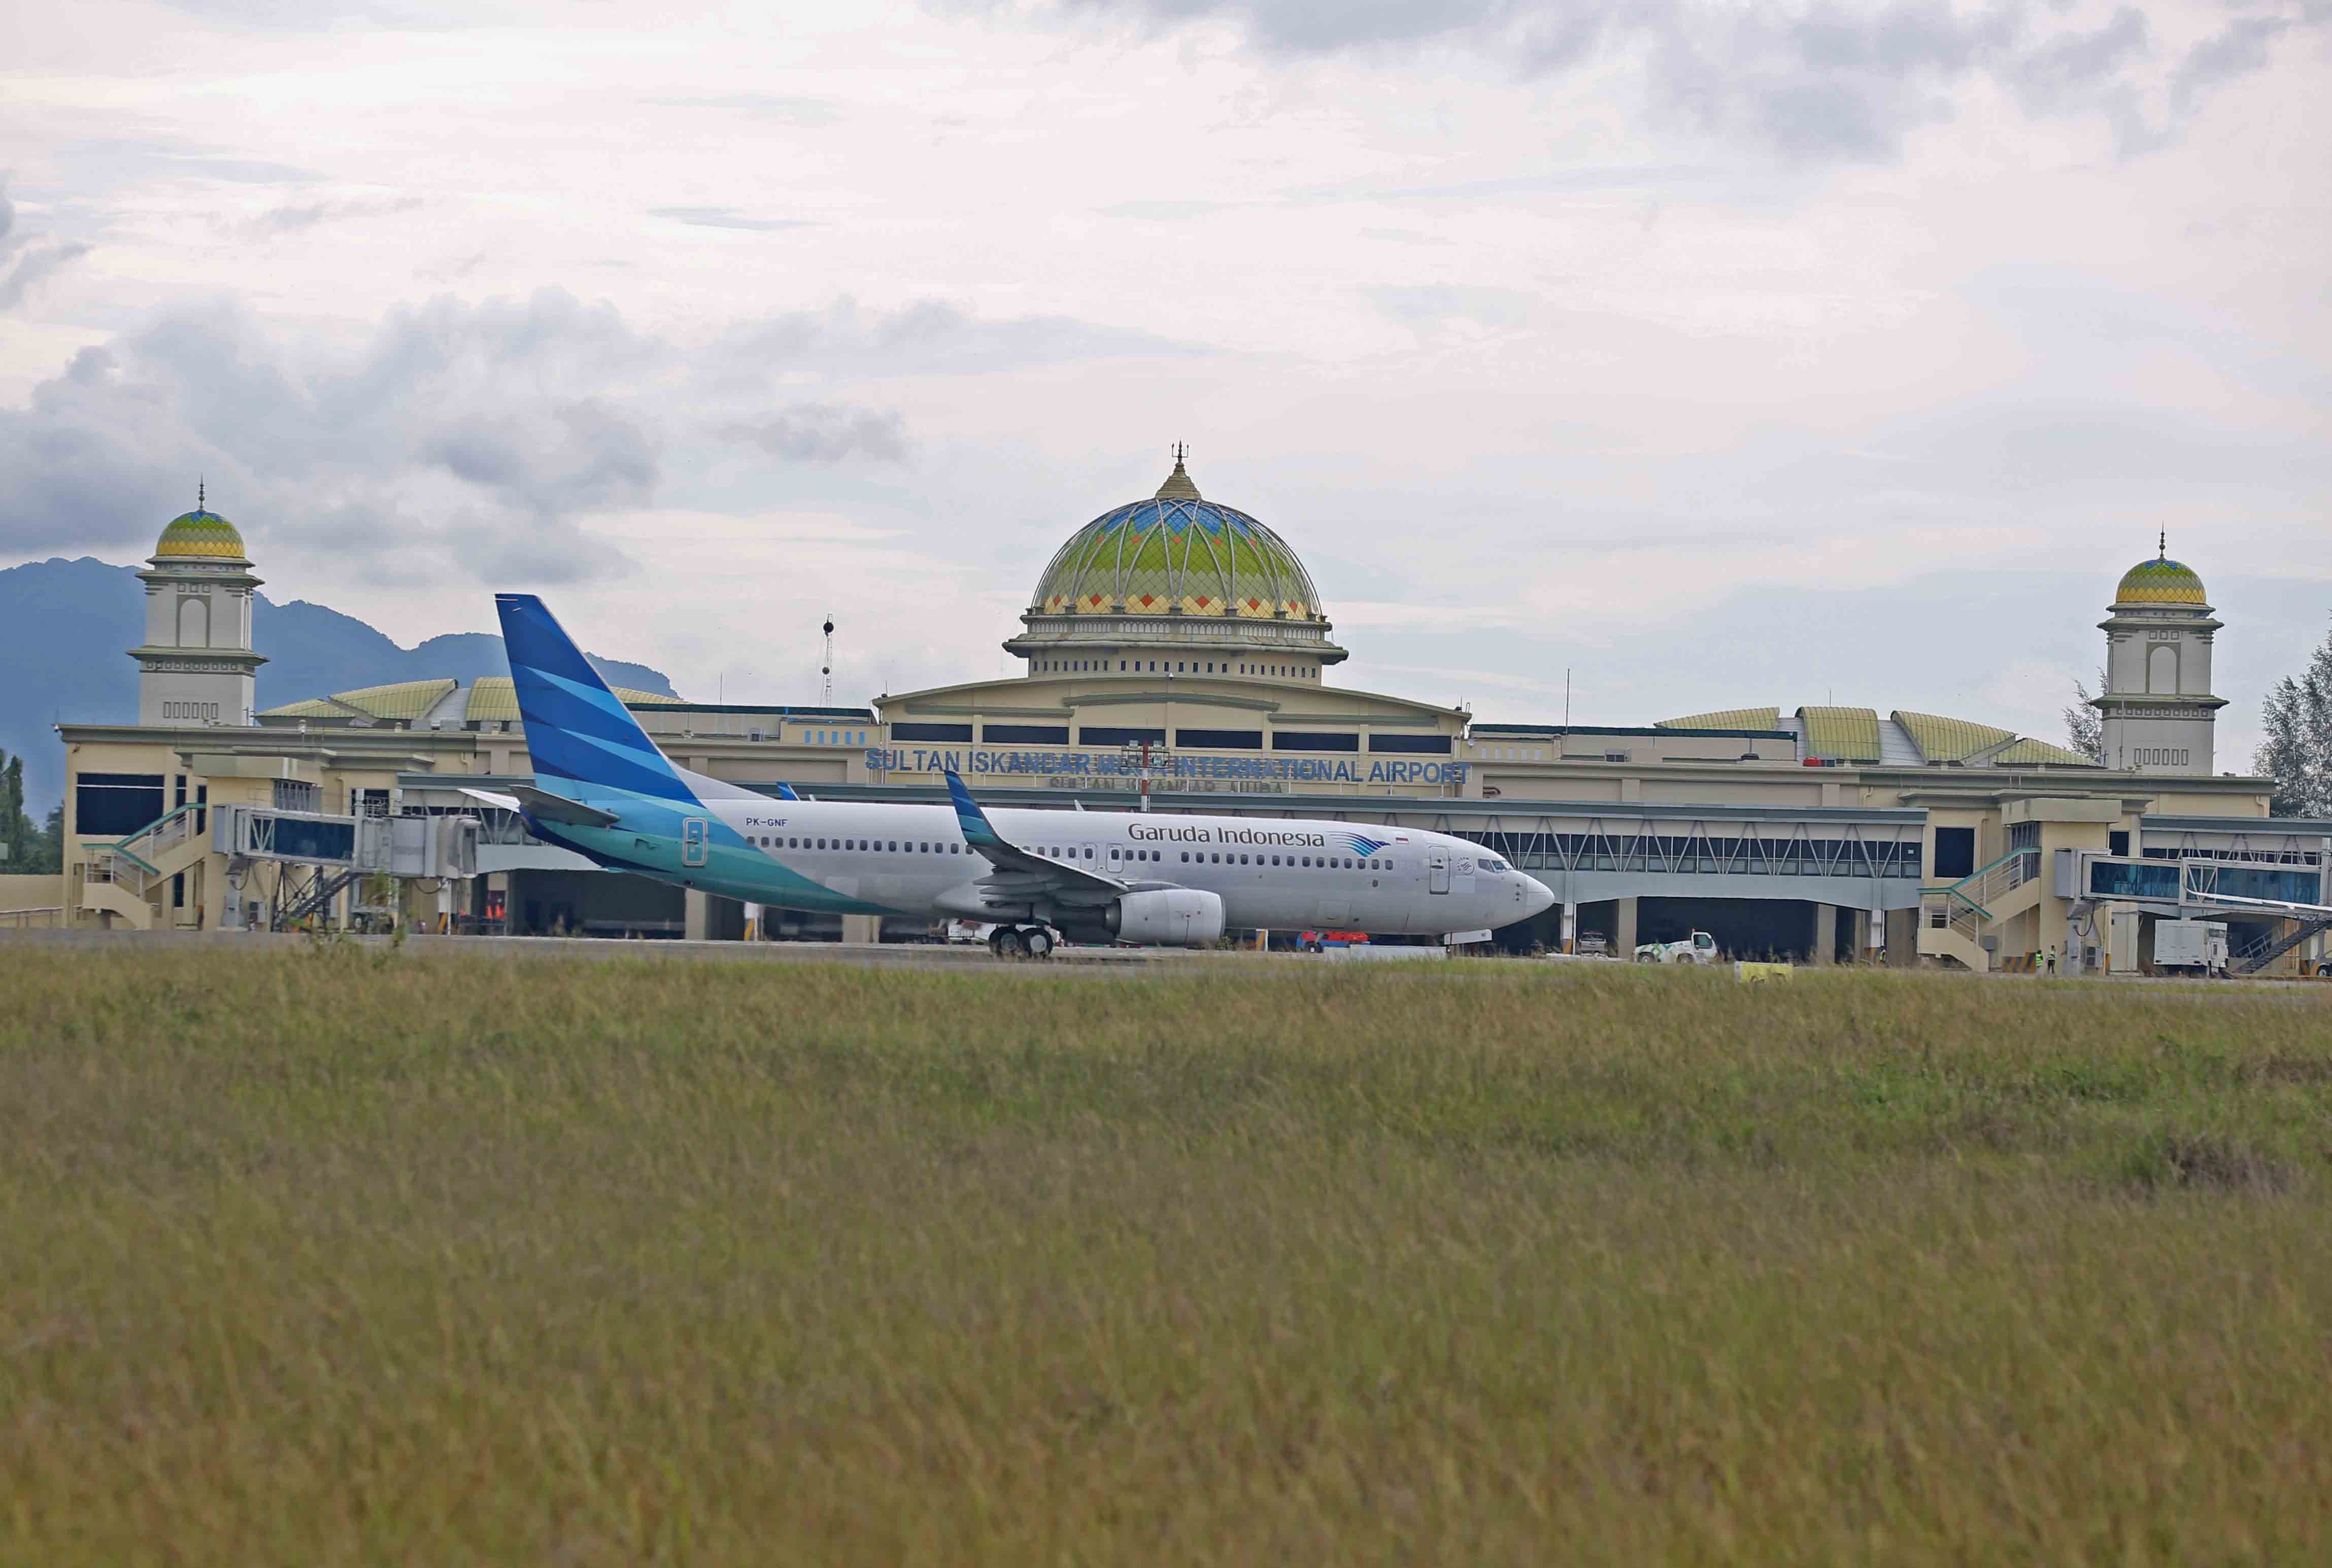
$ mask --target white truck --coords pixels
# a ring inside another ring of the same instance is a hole
[[[1686,939],[1673,942],[1639,944],[1634,950],[1634,961],[1639,963],[1696,964],[1709,965],[1718,962],[1717,947],[1712,935],[1706,932],[1695,930]]]
[[[2157,971],[2222,977],[2227,973],[2229,960],[2228,928],[2226,923],[2193,920],[2163,921],[2155,925],[2154,962]]]

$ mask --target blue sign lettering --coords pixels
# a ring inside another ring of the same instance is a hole
[[[1152,759],[1152,775],[1166,785],[1178,779],[1449,786],[1464,784],[1468,764],[1457,761],[1361,761],[1335,759],[1177,754]],[[935,773],[947,767],[961,774],[1017,777],[1079,775],[1109,778],[1139,774],[1140,759],[1119,751],[1047,751],[874,747],[865,752],[866,766],[878,772]]]

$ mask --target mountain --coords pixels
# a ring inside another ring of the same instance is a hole
[[[143,586],[132,568],[83,559],[55,559],[0,570],[0,751],[24,757],[26,811],[37,822],[63,793],[65,759],[52,726],[58,722],[134,722],[137,716],[137,666],[123,654],[143,642]],[[262,709],[330,693],[405,680],[450,676],[463,681],[509,674],[502,639],[490,634],[463,633],[436,636],[408,650],[359,619],[302,599],[279,604],[260,594],[253,617],[253,645],[270,660],[257,671],[257,697]],[[609,684],[676,696],[666,675],[644,664],[590,656]]]

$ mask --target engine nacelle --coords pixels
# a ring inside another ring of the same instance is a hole
[[[1198,947],[1211,945],[1221,938],[1227,923],[1222,897],[1211,892],[1189,888],[1128,893],[1103,911],[1103,919],[1111,934],[1118,941],[1138,944]]]

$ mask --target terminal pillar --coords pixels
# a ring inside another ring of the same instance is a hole
[[[845,914],[842,918],[842,941],[846,943],[875,944],[881,942],[881,916],[866,914]]]
[[[1578,905],[1572,901],[1562,904],[1558,951],[1566,954],[1575,952],[1576,947]]]
[[[1813,906],[1812,961],[1815,966],[1830,966],[1835,961],[1838,906],[1817,902]]]
[[[1913,970],[1918,967],[1917,935],[1918,908],[1888,910],[1885,914],[1887,962],[1890,969]]]
[[[1614,931],[1613,945],[1615,955],[1623,960],[1632,961],[1638,941],[1638,899],[1631,896],[1614,900]]]
[[[711,940],[711,896],[700,890],[686,889],[683,897],[683,934],[686,941],[698,942]]]

